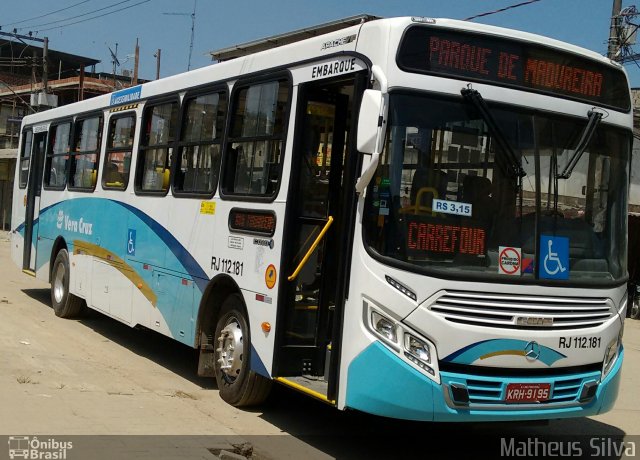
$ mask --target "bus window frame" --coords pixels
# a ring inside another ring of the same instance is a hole
[[[104,151],[101,178],[101,183],[103,190],[110,191],[125,191],[128,187],[130,180],[134,156],[134,148],[136,141],[136,131],[138,127],[137,118],[137,112],[133,110],[129,111],[117,112],[110,115],[104,126],[106,133],[104,141]],[[111,122],[122,118],[129,118],[133,119],[133,130],[134,134],[131,145],[126,148],[118,147],[109,147],[109,140],[110,136]],[[123,185],[119,186],[107,185],[110,183],[107,179],[109,154],[114,153],[126,153],[130,151],[130,161],[127,175],[123,179]]]
[[[94,193],[97,183],[98,168],[100,167],[104,124],[104,115],[103,111],[97,111],[78,116],[74,119],[71,134],[71,142],[70,146],[68,170],[67,185],[68,190],[89,193]],[[89,155],[94,153],[96,156],[96,161],[94,162],[96,178],[93,182],[91,187],[71,186],[70,184],[71,170],[74,165],[76,158],[83,155]],[[96,117],[99,119],[98,134],[96,149],[92,151],[76,151],[75,148],[77,130],[77,123]]]
[[[71,153],[70,149],[72,144],[73,128],[74,118],[62,118],[60,119],[51,121],[51,123],[47,131],[48,134],[44,166],[43,182],[42,186],[44,190],[61,191],[67,189],[69,168],[70,162],[68,158],[65,165],[64,176],[65,180],[63,186],[51,186],[49,183],[51,172],[51,166],[52,158],[67,155],[65,156],[70,157]],[[52,133],[57,127],[66,123],[70,124],[68,148],[67,153],[53,154],[52,151],[55,143],[52,140]]]
[[[138,136],[137,146],[135,150],[135,160],[134,191],[136,195],[143,196],[156,196],[165,197],[172,189],[171,184],[173,179],[172,174],[175,162],[175,158],[173,158],[168,168],[170,172],[169,182],[165,190],[144,190],[142,186],[145,163],[142,159],[146,150],[150,150],[150,146],[146,144],[146,133],[144,129],[149,112],[155,107],[168,104],[177,103],[177,114],[176,123],[173,140],[165,144],[154,144],[152,148],[167,148],[167,157],[166,161],[168,161],[171,155],[175,156],[180,128],[180,124],[182,105],[182,99],[177,91],[147,101],[142,108],[141,121],[140,126],[137,130]]]
[[[227,128],[229,120],[230,106],[230,93],[228,85],[223,82],[218,82],[213,85],[209,85],[193,89],[188,89],[181,101],[178,122],[178,133],[175,143],[175,161],[172,162],[171,169],[171,173],[170,188],[173,196],[180,198],[189,198],[210,199],[214,197],[219,187],[222,178],[224,150],[225,141],[227,136]],[[175,185],[177,169],[181,160],[181,148],[199,145],[219,145],[220,151],[220,162],[218,166],[217,179],[211,192],[185,191],[176,188]],[[221,133],[218,141],[198,142],[183,142],[182,137],[184,129],[184,122],[189,101],[201,96],[210,94],[222,94],[226,97],[225,110]]]
[[[220,197],[224,200],[244,202],[258,202],[269,203],[274,202],[279,193],[282,183],[284,168],[286,160],[287,139],[289,131],[290,120],[294,94],[293,76],[289,68],[266,75],[257,75],[239,79],[234,84],[229,99],[228,110],[222,154],[219,188]],[[288,99],[283,111],[282,134],[278,137],[282,140],[281,158],[278,170],[278,182],[273,192],[267,195],[242,194],[228,191],[227,184],[235,172],[235,168],[231,172],[231,165],[236,163],[229,161],[229,152],[233,143],[238,139],[273,140],[276,136],[242,137],[232,137],[231,132],[234,114],[238,101],[238,93],[243,89],[253,86],[272,82],[281,82],[287,85]]]
[[[19,156],[17,164],[18,174],[18,185],[19,189],[26,189],[28,184],[29,176],[30,165],[32,157],[33,146],[33,142],[35,134],[32,126],[28,126],[23,128],[21,134],[21,139]],[[29,144],[29,154],[25,158],[25,138],[27,133],[31,133],[31,140]],[[22,163],[26,161],[27,163],[27,172],[25,180],[23,184],[22,177]]]

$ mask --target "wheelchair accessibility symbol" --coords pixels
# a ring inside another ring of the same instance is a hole
[[[131,256],[135,256],[136,229],[128,229],[127,246],[127,255]]]
[[[541,260],[539,277],[545,279],[568,279],[569,275],[569,238],[563,237],[557,237],[542,235],[540,242],[540,256]]]

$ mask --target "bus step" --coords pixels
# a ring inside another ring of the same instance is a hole
[[[335,401],[327,399],[328,386],[328,382],[324,381],[321,377],[316,378],[308,376],[289,376],[287,377],[275,377],[275,380],[280,383],[328,403],[335,405]]]

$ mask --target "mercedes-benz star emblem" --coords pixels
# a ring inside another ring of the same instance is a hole
[[[537,360],[539,358],[540,354],[540,346],[537,342],[533,341],[529,341],[525,347],[525,356],[528,360],[533,361]]]

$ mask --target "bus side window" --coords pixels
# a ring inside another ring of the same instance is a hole
[[[103,189],[126,190],[129,181],[130,169],[135,129],[135,113],[131,112],[124,115],[114,116],[109,120],[104,167],[103,170],[102,183]]]
[[[223,92],[208,93],[186,98],[183,111],[182,126],[176,159],[176,163],[173,190],[176,195],[187,194],[212,195],[217,188],[221,156],[221,139],[225,124],[227,109],[227,95]]]
[[[286,134],[285,116],[290,94],[288,82],[283,79],[240,88],[234,95],[229,141],[226,146],[222,187],[223,193],[256,196],[274,196],[278,188],[282,166],[282,151]]]
[[[177,101],[149,106],[144,112],[138,156],[135,186],[136,193],[155,192],[165,194],[169,188],[171,163],[176,135],[179,108]]]
[[[73,151],[70,156],[69,189],[77,189],[85,191],[93,191],[96,185],[97,171],[99,160],[99,153],[102,128],[102,115],[76,120],[74,128],[73,143]]]
[[[58,189],[64,189],[67,179],[67,165],[69,157],[71,126],[71,121],[53,125],[50,129],[50,142],[47,150],[45,170],[45,188]]]

